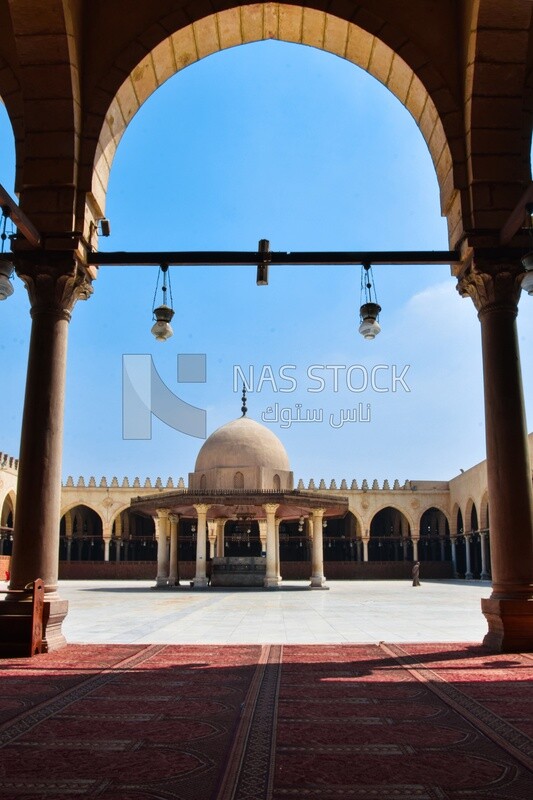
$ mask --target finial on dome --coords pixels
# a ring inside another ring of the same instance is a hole
[[[242,403],[241,412],[242,410],[242,417],[245,417],[247,412],[246,399],[246,389],[245,384],[243,384]]]

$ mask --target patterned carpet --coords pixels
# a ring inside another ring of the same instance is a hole
[[[0,661],[0,797],[4,800],[71,800],[90,797],[105,800],[280,800],[295,798],[383,800],[532,800],[533,789],[533,655],[491,655],[476,645],[380,645],[283,646],[73,646],[29,660],[16,659]]]

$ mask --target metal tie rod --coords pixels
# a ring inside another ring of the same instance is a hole
[[[409,265],[432,265],[461,263],[459,251],[448,251],[339,251],[313,252],[203,251],[131,252],[90,252],[87,257],[88,264],[100,266],[144,266],[165,264],[177,266],[255,266],[259,263],[267,262],[274,266],[346,266],[366,264]]]

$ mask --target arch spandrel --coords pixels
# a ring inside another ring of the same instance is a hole
[[[350,61],[366,71],[386,86],[410,112],[421,131],[432,157],[440,187],[442,212],[450,217],[450,231],[459,229],[463,199],[457,192],[466,185],[459,109],[443,79],[416,46],[389,24],[382,23],[380,37],[358,25],[326,12],[301,6],[264,3],[234,7],[199,19],[166,36],[161,28],[161,40],[139,60],[138,42],[131,46],[131,63],[129,75],[119,84],[116,77],[124,72],[113,71],[100,92],[101,108],[91,115],[91,127],[98,139],[89,145],[83,161],[92,206],[103,214],[109,176],[116,149],[128,124],[149,96],[170,77],[187,66],[213,53],[242,44],[271,39],[315,47]],[[127,50],[121,56],[122,69],[127,61]],[[393,47],[405,52],[405,59]]]

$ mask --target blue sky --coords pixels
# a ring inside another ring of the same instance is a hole
[[[269,287],[255,286],[255,268],[172,268],[171,275],[175,307],[174,338],[157,344],[149,332],[157,268],[101,268],[92,299],[75,307],[70,330],[63,475],[178,477],[192,471],[201,440],[184,435],[155,419],[149,441],[122,440],[122,354],[151,354],[162,380],[186,401],[207,410],[207,433],[240,414],[240,391],[234,392],[234,367],[254,373],[254,391],[249,394],[249,415],[260,421],[269,407],[322,411],[323,422],[269,425],[285,444],[297,479],[447,479],[484,458],[484,426],[479,325],[472,302],[459,297],[448,267],[374,267],[383,331],[372,343],[358,335],[360,268],[271,268]],[[342,59],[308,47],[268,41],[216,53],[178,73],[149,99],[129,126],[118,149],[111,175],[106,212],[113,234],[100,242],[103,250],[254,250],[260,237],[269,239],[273,250],[448,249],[446,225],[440,214],[437,180],[425,142],[410,115],[388,91],[369,75]],[[4,377],[4,410],[0,432],[0,450],[18,454],[30,319],[26,291],[17,279],[15,295],[0,306],[0,342]],[[532,317],[524,294],[519,321],[526,401],[531,422],[533,395],[531,361]],[[13,193],[14,149],[6,111],[0,106],[0,182]],[[203,384],[176,383],[177,353],[206,353],[207,381]],[[358,377],[378,366],[377,386],[390,389],[393,367],[410,390],[353,392],[346,386],[346,368],[354,366],[352,388],[359,388]],[[370,404],[370,421],[333,426],[342,411],[357,410]],[[297,383],[294,392],[278,375],[284,364]],[[321,393],[307,374],[311,367],[327,381]],[[276,378],[256,389],[260,375],[271,374]]]

